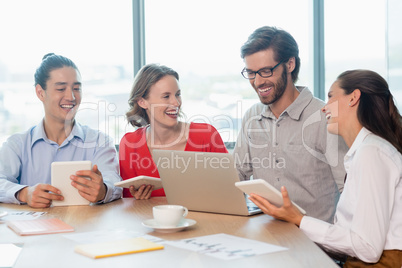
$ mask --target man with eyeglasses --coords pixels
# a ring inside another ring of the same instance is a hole
[[[345,142],[334,135],[328,134],[326,128],[326,121],[320,110],[324,106],[324,102],[314,97],[307,87],[296,86],[300,65],[298,46],[293,37],[285,31],[274,27],[265,26],[258,29],[253,32],[241,49],[241,55],[246,66],[241,73],[250,83],[256,92],[261,102],[254,105],[244,115],[241,128],[234,151],[234,155],[239,175],[242,180],[255,179],[264,179],[280,191],[281,186],[286,186],[291,200],[306,210],[308,215],[332,223],[336,205],[343,187],[345,172],[343,164],[343,158],[347,150]]]

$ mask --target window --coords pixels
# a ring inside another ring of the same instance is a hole
[[[0,5],[0,34],[3,40],[0,45],[0,144],[11,134],[26,130],[40,121],[44,114],[42,105],[35,95],[33,75],[44,54],[52,52],[69,57],[76,63],[83,77],[83,102],[77,116],[79,122],[108,133],[118,144],[123,133],[135,130],[124,120],[128,106],[127,102],[133,79],[133,24],[132,3],[144,1],[145,33],[145,63],[162,63],[179,72],[183,98],[183,109],[188,121],[209,122],[217,128],[225,142],[235,141],[243,114],[251,105],[259,101],[249,82],[239,74],[244,66],[240,53],[240,47],[255,29],[264,25],[276,26],[290,32],[299,44],[301,63],[298,85],[306,85],[314,93],[313,52],[313,0],[255,0],[243,1],[221,0],[188,1],[184,0],[87,0],[54,1],[50,0],[1,0]],[[387,79],[400,111],[402,107],[402,40],[400,33],[402,3],[397,0],[378,1],[370,0],[340,1],[325,1],[324,9],[325,31],[325,89],[318,89],[327,91],[337,76],[346,69],[365,68],[375,70]]]
[[[235,141],[240,127],[240,121],[245,111],[253,104],[259,102],[258,97],[247,80],[242,77],[240,73],[244,66],[243,62],[240,56],[240,48],[254,30],[265,25],[276,26],[290,32],[299,44],[301,67],[298,84],[309,86],[312,91],[312,68],[310,60],[310,40],[312,36],[310,16],[310,0],[289,0],[285,1],[259,0],[242,1],[222,0],[218,1],[212,0],[197,1],[175,0],[146,0],[145,5],[145,39],[146,63],[158,63],[166,65],[177,71],[180,76],[180,85],[182,90],[183,108],[187,121],[194,121],[210,123],[217,128],[225,142]]]
[[[0,118],[0,144],[11,134],[26,130],[30,127],[38,124],[44,115],[42,104],[35,94],[34,83],[34,73],[44,55],[51,52],[65,56],[74,61],[80,70],[83,81],[83,98],[81,107],[77,114],[77,121],[108,133],[118,143],[121,135],[127,130],[124,115],[128,107],[127,101],[133,78],[132,2],[125,0],[110,1],[104,0],[88,0],[84,1],[76,0],[63,1],[41,0],[21,0],[17,1],[9,0],[2,0],[0,4],[0,34],[2,38],[0,45]]]
[[[402,112],[402,36],[400,33],[400,25],[402,25],[402,19],[401,15],[402,7],[402,2],[397,0],[388,0],[387,13],[387,33],[386,38],[387,44],[387,48],[388,80],[389,86],[396,102],[396,104],[400,113]]]
[[[402,3],[396,0],[380,1],[354,0],[356,1],[339,0],[341,1],[325,1],[325,58],[326,66],[325,87],[326,93],[338,75],[344,71],[352,69],[369,69],[377,72],[387,80],[391,91],[396,101],[400,111],[402,110],[402,51],[401,53],[402,41],[399,26],[402,22],[400,14],[402,7]],[[364,12],[361,11],[364,6]]]

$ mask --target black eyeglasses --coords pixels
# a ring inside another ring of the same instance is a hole
[[[258,73],[261,77],[266,78],[268,78],[272,76],[273,74],[274,69],[275,69],[281,64],[286,61],[282,61],[280,62],[272,68],[263,68],[255,72],[244,68],[241,73],[244,78],[251,80],[256,78],[256,74]]]

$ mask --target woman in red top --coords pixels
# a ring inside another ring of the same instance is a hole
[[[152,158],[152,149],[158,149],[188,151],[219,152],[228,153],[218,131],[211,125],[203,123],[187,123],[179,121],[181,102],[181,93],[178,82],[179,78],[178,73],[167,66],[150,64],[143,67],[136,76],[133,87],[130,94],[129,101],[130,110],[126,113],[127,119],[134,127],[139,127],[136,131],[125,134],[120,143],[119,149],[120,175],[124,180],[143,175],[154,177],[160,177],[155,163]],[[123,189],[123,197],[134,197],[138,199],[147,199],[153,196],[165,196],[163,188],[153,191],[153,185],[143,185],[137,189],[132,186],[128,189]]]

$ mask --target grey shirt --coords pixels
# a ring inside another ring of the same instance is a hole
[[[252,176],[256,179],[264,179],[280,191],[281,186],[286,186],[291,200],[306,210],[307,215],[332,223],[339,195],[343,188],[344,178],[346,173],[343,164],[343,157],[347,151],[347,147],[342,138],[327,132],[325,115],[320,111],[324,105],[323,101],[313,97],[312,93],[305,87],[296,87],[301,93],[292,104],[277,118],[273,114],[268,105],[258,103],[252,106],[245,114],[242,121],[242,126],[233,152],[240,179],[247,180]]]

